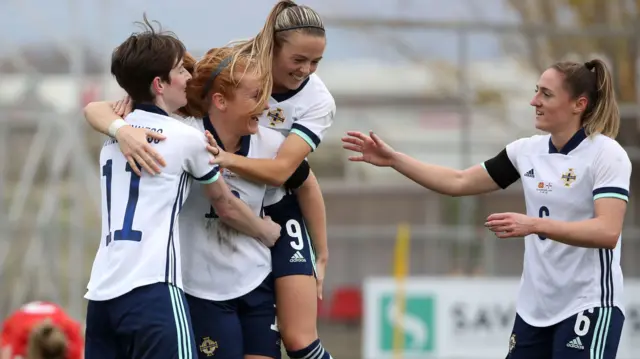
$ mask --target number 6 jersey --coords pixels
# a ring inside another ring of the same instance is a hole
[[[205,183],[215,182],[219,178],[218,167],[209,164],[211,156],[206,149],[206,140],[204,134],[181,122],[168,116],[166,112],[153,105],[141,105],[125,119],[133,126],[152,129],[167,136],[165,141],[149,142],[167,162],[161,174],[153,176],[145,172],[139,177],[132,171],[114,139],[107,140],[100,153],[102,210],[102,231],[99,248],[95,258],[85,298],[96,301],[109,300],[120,296],[138,287],[160,282],[166,282],[181,288],[182,284],[179,228],[178,219],[182,206],[188,196],[192,179]]]
[[[624,149],[614,140],[600,134],[587,137],[584,130],[579,130],[559,152],[553,145],[549,135],[522,138],[511,143],[498,155],[484,164],[489,174],[500,187],[505,188],[518,179],[522,180],[528,216],[548,218],[561,221],[574,222],[594,219],[594,202],[601,198],[614,198],[627,201],[631,171],[631,163]],[[533,234],[526,237],[523,270],[516,312],[529,324],[538,327],[550,326],[584,310],[596,307],[618,307],[622,310],[623,277],[620,265],[620,238],[615,249],[575,247]]]

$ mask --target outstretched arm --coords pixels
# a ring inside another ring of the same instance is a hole
[[[426,188],[442,194],[453,196],[464,196],[481,194],[498,190],[500,187],[483,165],[477,165],[464,170],[459,170],[421,162],[405,154],[397,152],[371,131],[369,136],[358,132],[349,132],[342,140],[345,149],[359,153],[359,155],[349,157],[349,161],[364,162],[383,167],[390,167],[417,183]]]

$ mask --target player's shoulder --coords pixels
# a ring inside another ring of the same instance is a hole
[[[316,107],[335,108],[335,99],[319,76],[316,74],[311,74],[308,82],[305,86],[304,90],[301,95],[300,101],[305,103],[309,107]]]
[[[548,146],[550,135],[541,135],[537,134],[531,136],[518,138],[510,143],[507,147],[511,149],[517,151],[518,155],[525,154],[530,154],[540,152],[548,151]]]
[[[192,116],[188,117],[180,118],[179,121],[188,126],[196,130],[200,133],[203,133],[205,130],[204,126],[203,121],[201,118],[191,117]]]
[[[171,133],[165,133],[168,141],[173,137],[180,140],[180,142],[204,141],[204,128],[201,120],[191,117],[187,118],[173,119],[173,121],[167,125],[167,131]]]
[[[589,136],[589,144],[593,147],[594,151],[593,153],[596,157],[600,157],[610,159],[617,161],[622,161],[631,162],[626,151],[616,140],[610,137],[597,133]]]
[[[260,153],[270,158],[274,156],[286,138],[283,134],[278,131],[263,126],[259,126],[257,133],[251,136],[252,142],[252,146],[259,148],[259,153]]]

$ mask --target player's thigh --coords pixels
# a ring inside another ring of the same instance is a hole
[[[117,328],[118,336],[131,342],[129,352],[131,358],[137,359],[168,358],[192,359],[196,357],[196,351],[189,310],[184,293],[177,287],[163,283],[158,283],[137,288],[118,299],[117,306],[118,317],[113,319],[119,323]]]
[[[301,210],[299,206],[295,195],[286,195],[282,201],[272,207],[269,214],[274,221],[281,225],[281,236],[271,250],[272,260],[272,273],[276,279],[282,277],[290,275],[314,275],[315,258],[314,256],[310,238],[304,222]]]
[[[245,359],[249,356],[255,359],[258,357],[279,359],[281,357],[280,338],[276,318],[274,285],[273,278],[270,274],[260,286],[244,296],[240,300],[240,320],[244,342],[244,351]]]
[[[216,302],[187,295],[187,299],[191,313],[193,329],[197,347],[198,347],[198,357],[203,359],[214,357],[217,359],[243,359],[243,344],[244,340],[237,307],[236,300]]]
[[[528,324],[518,315],[516,315],[512,333],[509,339],[509,350],[506,359],[534,359],[551,358],[553,349],[553,327],[535,327]]]
[[[84,359],[117,359],[121,357],[119,351],[120,345],[113,329],[109,316],[109,301],[89,301],[87,306],[84,354]]]
[[[554,334],[554,348],[553,359],[614,359],[616,356],[624,322],[624,317],[620,309],[616,307],[605,307],[603,308],[592,308],[579,313],[565,320],[558,325]]]
[[[284,345],[288,350],[293,351],[305,348],[307,346],[318,337],[317,330],[317,297],[315,277],[304,275],[293,275],[278,278],[275,282],[276,294],[276,305],[278,320],[278,324]]]

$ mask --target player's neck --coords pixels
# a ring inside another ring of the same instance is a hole
[[[559,151],[563,148],[576,133],[580,129],[579,125],[578,127],[571,126],[565,130],[557,132],[551,133],[551,141],[554,147]]]
[[[239,136],[229,129],[218,117],[211,113],[209,115],[209,119],[212,125],[226,152],[234,153],[238,151],[240,147],[241,136]]]
[[[168,107],[166,103],[161,96],[156,96],[153,102],[153,104],[165,111],[169,115],[176,111]]]

